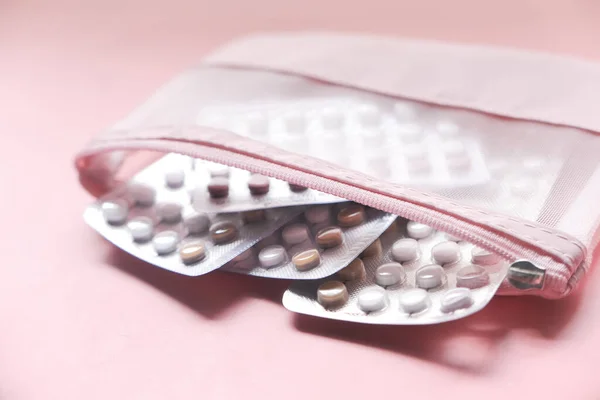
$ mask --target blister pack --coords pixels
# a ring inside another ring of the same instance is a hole
[[[342,203],[334,205],[317,205],[306,209],[301,217],[297,217],[270,236],[262,240],[252,248],[223,267],[227,271],[270,278],[305,280],[322,278],[333,274],[343,268],[363,252],[368,254],[374,250],[369,247],[394,221],[396,216],[353,203]]]
[[[439,323],[461,318],[480,310],[490,301],[506,275],[508,264],[496,255],[441,232],[437,232],[426,225],[399,219],[394,229],[389,229],[381,238],[380,251],[355,260],[335,275],[327,278],[313,281],[294,282],[285,293],[283,299],[284,306],[294,312],[334,319],[373,324],[417,325]]]

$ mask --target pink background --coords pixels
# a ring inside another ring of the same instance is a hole
[[[91,199],[78,185],[71,158],[93,134],[125,114],[174,73],[197,61],[207,50],[238,34],[259,30],[319,28],[376,32],[468,42],[500,44],[573,54],[594,59],[600,58],[600,3],[593,0],[420,1],[226,0],[213,1],[27,0],[0,0],[0,122],[3,195],[0,200],[4,212],[0,270],[0,399],[161,399],[271,397],[291,399],[403,396],[459,396],[464,399],[505,398],[600,399],[600,383],[596,374],[600,340],[600,274],[593,270],[581,291],[559,302],[532,298],[496,298],[483,312],[460,322],[430,327],[371,327],[309,318],[291,314],[278,304],[286,283],[218,273],[195,279],[185,278],[143,264],[114,249],[83,224],[81,212]]]

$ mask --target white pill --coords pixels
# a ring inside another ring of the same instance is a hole
[[[448,170],[452,173],[464,173],[470,169],[471,165],[471,160],[466,153],[465,155],[461,156],[454,157],[448,156],[446,162]]]
[[[445,236],[448,241],[451,241],[458,242],[462,241],[462,239],[456,236],[446,233]]]
[[[175,170],[168,171],[165,175],[165,183],[167,187],[174,189],[180,188],[184,184],[185,176],[185,172],[181,169],[173,169]]]
[[[342,127],[344,123],[344,115],[342,111],[336,108],[329,107],[322,110],[320,117],[322,126],[327,129],[338,129]]]
[[[454,288],[445,293],[441,300],[441,311],[445,313],[449,313],[462,309],[469,308],[473,304],[473,300],[471,295],[471,291],[467,288]]]
[[[411,119],[415,117],[416,113],[414,106],[408,103],[400,102],[396,103],[395,103],[393,108],[395,114],[398,119],[402,120],[406,120]]]
[[[356,109],[356,114],[359,121],[363,126],[371,126],[376,125],[380,122],[381,116],[380,112],[375,105],[367,104],[363,104]]]
[[[156,211],[159,218],[161,222],[172,223],[178,222],[181,218],[182,206],[177,203],[162,203],[157,205]]]
[[[257,113],[252,113],[247,116],[245,120],[248,132],[252,134],[261,135],[268,133],[269,129],[269,121],[266,116],[260,113],[256,112]]]
[[[378,287],[373,287],[362,290],[359,294],[358,297],[358,306],[362,311],[367,312],[372,312],[379,311],[383,309],[387,306],[388,301],[388,297],[385,289]]]
[[[258,256],[260,264],[264,268],[271,268],[281,264],[286,261],[287,257],[286,251],[284,247],[279,245],[272,245],[264,248],[260,251]]]
[[[457,262],[461,258],[461,254],[459,245],[455,242],[450,241],[446,241],[436,244],[432,249],[432,254],[434,262],[441,265],[447,264],[451,264]]]
[[[128,192],[135,204],[142,206],[149,206],[153,205],[156,197],[156,190],[150,186],[144,184],[138,183],[131,183],[128,188]]]
[[[427,291],[419,288],[415,288],[413,289],[409,289],[402,293],[399,299],[400,306],[403,311],[410,314],[417,313],[423,311],[428,308],[429,304],[429,296]]]
[[[432,167],[430,162],[429,155],[426,150],[426,149],[420,146],[416,145],[403,148],[402,152],[406,161],[406,167],[409,173],[422,173],[431,171]]]
[[[150,240],[153,235],[153,224],[152,220],[148,217],[142,217],[144,216],[134,218],[127,223],[127,226],[134,241],[139,242],[144,242]]]
[[[397,263],[387,263],[378,267],[376,271],[376,282],[378,285],[386,287],[403,283],[406,279],[406,274],[401,264]]]
[[[152,241],[155,251],[160,255],[165,255],[174,252],[177,248],[179,241],[179,236],[176,232],[172,231],[164,231],[155,235]]]
[[[407,230],[408,234],[411,238],[418,239],[423,239],[429,236],[433,233],[433,228],[427,225],[413,221],[409,221],[407,225]]]
[[[305,211],[305,217],[308,222],[312,224],[315,224],[327,222],[329,221],[331,211],[329,206],[325,205],[320,205],[318,206],[314,206]]]
[[[288,132],[293,133],[303,133],[307,126],[307,122],[306,115],[301,112],[288,112],[284,117],[284,123],[286,128]]]
[[[451,136],[457,134],[459,131],[459,127],[455,123],[448,121],[441,121],[437,123],[436,128],[437,132],[442,135],[447,136]]]
[[[421,288],[426,289],[430,289],[435,288],[443,284],[445,280],[446,275],[442,267],[438,265],[434,264],[430,264],[419,268],[416,272],[416,285]]]
[[[220,165],[218,164],[210,167],[209,170],[210,175],[212,178],[219,177],[227,178],[230,174],[230,170],[228,166],[224,165]]]
[[[486,270],[482,267],[478,265],[470,265],[460,269],[456,274],[457,287],[465,287],[470,289],[474,289],[482,287],[489,283],[489,275]]]
[[[397,241],[393,244],[391,252],[392,257],[395,261],[402,262],[407,262],[415,260],[419,257],[419,246],[418,242],[414,239],[409,238],[405,238]]]
[[[500,256],[487,250],[477,247],[473,247],[472,252],[472,263],[479,265],[492,265],[496,264],[502,260]]]
[[[210,224],[210,220],[208,216],[203,213],[192,215],[184,218],[184,225],[189,233],[193,235],[203,234],[208,231]]]
[[[402,124],[396,127],[395,132],[400,138],[404,143],[416,143],[422,141],[425,137],[423,129],[419,124],[408,123],[406,124]]]
[[[285,227],[282,231],[282,237],[285,243],[289,245],[294,245],[302,243],[309,239],[309,233],[308,228],[305,224],[297,223],[295,224],[291,224]]]
[[[129,209],[128,205],[126,201],[122,199],[115,199],[117,200],[106,201],[101,204],[102,213],[107,223],[117,225],[124,223],[127,218]]]

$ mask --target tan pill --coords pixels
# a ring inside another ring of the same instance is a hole
[[[230,242],[236,239],[238,235],[238,230],[235,224],[229,221],[224,221],[213,224],[210,228],[210,232],[212,240],[217,244],[222,244]]]
[[[302,192],[307,190],[307,188],[303,186],[298,185],[290,183],[289,182],[289,187],[292,192]]]
[[[316,267],[320,264],[321,258],[319,252],[315,249],[310,249],[301,252],[293,256],[292,261],[297,270],[302,271],[307,271]]]
[[[317,299],[320,304],[325,308],[329,309],[338,308],[344,305],[349,299],[349,295],[346,286],[342,282],[336,281],[329,281],[320,285],[317,290]]]
[[[216,198],[220,198],[227,197],[229,193],[229,182],[228,178],[224,177],[215,177],[210,180],[207,188],[209,193],[211,197]]]
[[[337,220],[340,226],[345,227],[351,227],[359,225],[366,220],[366,215],[365,210],[363,206],[358,204],[352,204],[341,209],[337,216]]]
[[[351,263],[341,270],[337,272],[337,276],[340,280],[345,281],[349,281],[365,279],[366,273],[363,261],[359,258],[357,258],[351,262]]]
[[[322,229],[317,232],[316,237],[316,241],[317,245],[324,249],[333,248],[338,246],[342,244],[343,240],[343,236],[342,231],[339,227],[334,226],[330,226]]]
[[[248,181],[248,186],[250,191],[252,195],[262,195],[266,194],[269,190],[270,186],[270,181],[268,177],[259,174],[255,174],[250,177]]]
[[[382,245],[380,239],[378,238],[362,252],[360,256],[361,258],[365,258],[379,256],[382,252]]]
[[[251,210],[243,212],[242,213],[242,218],[245,223],[254,223],[264,221],[266,218],[266,213],[264,209],[260,209],[258,210]]]
[[[203,242],[194,242],[192,243],[188,243],[181,247],[179,252],[181,260],[185,264],[192,264],[198,262],[202,260],[206,257],[206,250],[205,246]]]

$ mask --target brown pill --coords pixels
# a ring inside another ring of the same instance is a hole
[[[363,258],[372,257],[380,255],[382,252],[382,245],[380,239],[378,238],[361,253],[360,257]]]
[[[227,197],[229,193],[229,182],[228,178],[224,177],[215,177],[210,180],[208,186],[208,190],[211,197],[216,198],[220,198]]]
[[[318,250],[314,249],[309,249],[296,254],[292,257],[292,261],[296,268],[300,271],[306,271],[314,268],[318,266],[321,262],[321,258]]]
[[[239,233],[237,228],[235,224],[229,221],[224,221],[213,224],[210,228],[210,234],[213,241],[217,244],[222,244],[230,242],[236,239]]]
[[[248,186],[250,191],[252,195],[262,195],[266,194],[269,190],[270,186],[270,181],[268,177],[259,174],[255,174],[250,177],[248,181]]]
[[[243,212],[242,213],[242,217],[245,223],[254,223],[258,222],[263,221],[266,219],[266,213],[264,209],[261,209],[257,210],[251,210]]]
[[[303,186],[298,185],[290,183],[289,182],[289,187],[292,192],[302,192],[307,190],[307,188]]]
[[[202,260],[206,257],[206,250],[205,246],[203,242],[194,242],[185,244],[181,247],[179,252],[181,260],[185,264],[192,264],[198,262]]]
[[[324,308],[331,309],[338,308],[344,305],[349,299],[349,295],[346,286],[342,282],[336,281],[329,281],[320,285],[317,290],[317,300]]]
[[[349,281],[365,279],[366,273],[363,261],[359,258],[357,258],[354,260],[344,268],[337,272],[337,276],[340,280],[345,281]]]
[[[324,249],[336,247],[342,244],[343,240],[343,236],[342,231],[339,227],[334,226],[330,226],[322,229],[317,232],[316,239],[317,245]]]
[[[340,210],[337,215],[337,220],[340,226],[345,227],[351,227],[359,225],[365,221],[366,217],[365,208],[361,205],[357,204],[353,204],[345,207]]]

